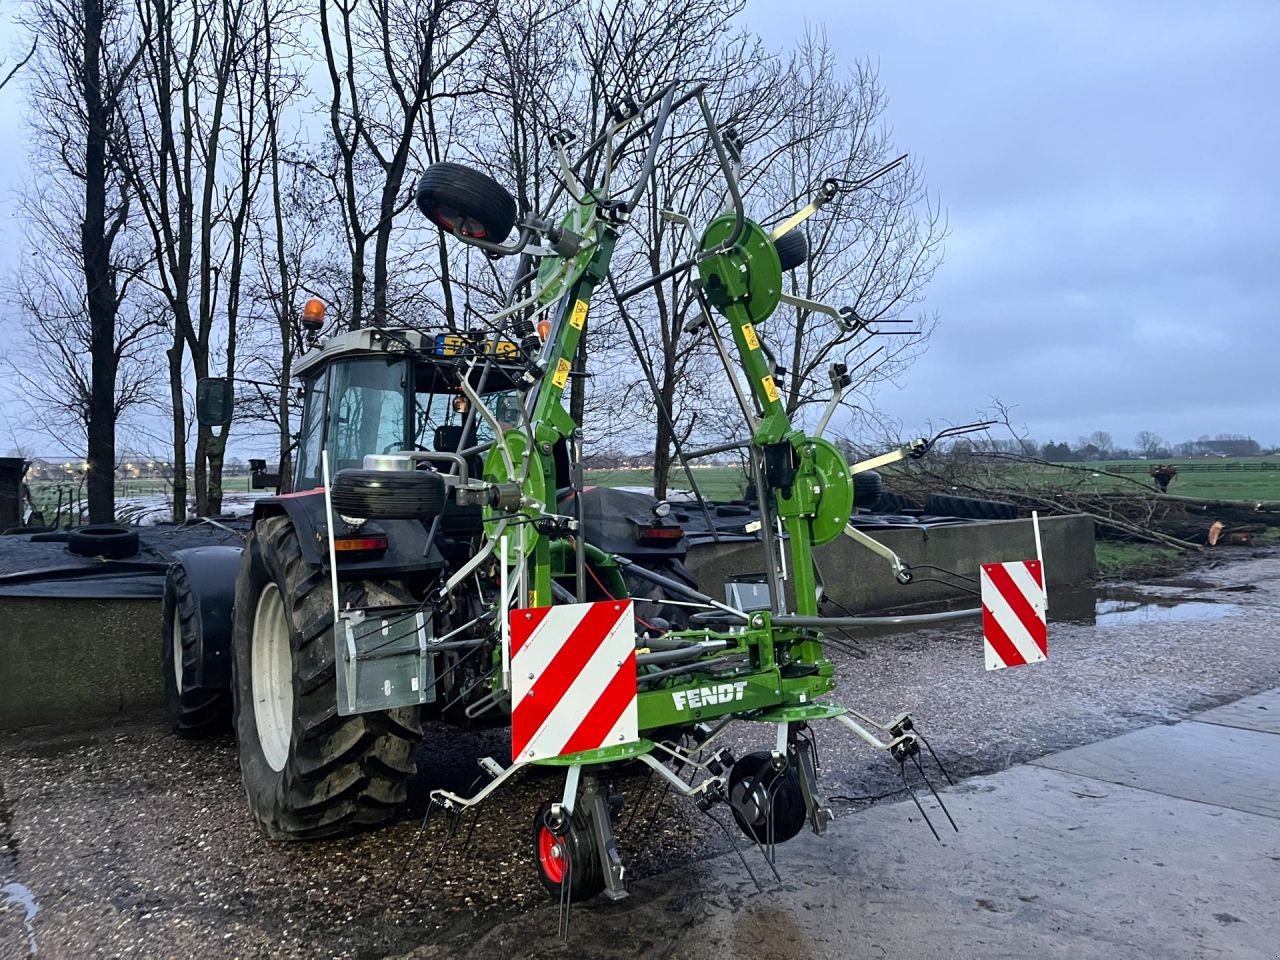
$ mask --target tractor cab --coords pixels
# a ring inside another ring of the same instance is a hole
[[[365,328],[332,337],[302,358],[298,365],[303,390],[303,414],[295,465],[294,490],[313,489],[322,485],[321,451],[328,448],[331,471],[362,467],[366,455],[411,450],[457,453],[493,440],[492,431],[486,419],[468,416],[468,401],[461,389],[461,379],[471,364],[462,358],[468,344],[458,334]],[[515,380],[520,368],[502,364],[505,344],[498,345],[496,362],[475,367],[470,382],[502,425],[518,420],[520,399]],[[477,452],[468,458],[472,470],[479,473],[480,457]]]

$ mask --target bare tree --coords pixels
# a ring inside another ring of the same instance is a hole
[[[29,424],[47,436],[86,450],[93,397],[91,330],[82,285],[83,272],[61,226],[61,214],[54,221],[33,217],[28,220],[28,242],[42,250],[12,281],[6,293],[23,318],[26,336],[22,346],[6,362],[15,381],[23,387],[18,395],[30,413]],[[154,397],[159,381],[154,348],[165,332],[166,320],[157,303],[135,304],[123,297],[118,307],[113,350],[116,373],[113,412],[117,430],[129,428],[133,414],[156,407]],[[23,203],[29,213],[45,214],[49,211]]]
[[[34,55],[36,50],[38,41],[33,40],[30,48],[27,53],[23,56],[10,68],[0,76],[0,89],[3,89],[14,77],[31,59]],[[5,63],[0,60],[0,71],[4,71]]]
[[[828,314],[802,307],[782,307],[764,332],[775,345],[779,363],[787,372],[783,389],[788,413],[794,417],[810,405],[828,400],[831,388],[825,369],[830,362],[841,362],[855,372],[856,386],[845,396],[847,406],[865,406],[877,383],[894,378],[919,355],[937,320],[931,314],[907,315],[920,304],[926,286],[940,262],[946,226],[938,209],[929,202],[920,166],[908,159],[869,187],[841,195],[799,228],[807,239],[809,258],[784,281],[795,296],[851,309],[852,323],[841,324]],[[783,218],[813,197],[825,179],[852,185],[888,164],[897,152],[885,124],[887,98],[872,67],[862,62],[842,72],[822,33],[810,32],[803,38],[780,82],[789,99],[765,144],[777,157],[759,169],[770,217]]]
[[[1149,457],[1158,455],[1158,451],[1165,445],[1165,441],[1156,434],[1150,431],[1140,431],[1135,437],[1135,444],[1145,455]]]
[[[467,58],[498,15],[494,0],[328,0],[320,5],[320,31],[330,81],[329,120],[336,154],[326,170],[340,206],[351,258],[350,325],[355,328],[371,322],[387,323],[391,244],[396,222],[412,203],[403,186],[418,157],[415,152],[424,111],[433,100],[456,100],[477,88],[466,79],[477,72],[467,69]],[[366,304],[370,246],[372,250],[372,305]],[[440,145],[428,138],[427,153],[433,160],[440,155]]]
[[[87,495],[91,522],[108,522],[114,517],[114,480],[118,375],[120,359],[117,317],[129,278],[117,255],[117,241],[129,222],[132,198],[115,162],[123,96],[141,56],[138,33],[118,0],[39,0],[28,9],[25,25],[41,42],[32,61],[31,122],[38,148],[68,187],[74,183],[79,193],[70,221],[79,225],[77,271],[88,329],[86,341],[89,371],[87,410],[85,414],[88,472]],[[65,306],[75,302],[69,296],[56,298]]]
[[[266,162],[268,121],[262,117],[266,25],[293,18],[295,9],[287,3],[256,0],[205,0],[189,5],[167,0],[133,0],[133,12],[148,39],[143,48],[145,69],[131,89],[130,136],[125,143],[124,165],[150,231],[154,262],[151,281],[168,303],[174,319],[173,339],[168,351],[173,456],[175,467],[174,518],[185,517],[188,431],[185,394],[188,370],[198,379],[218,372],[232,378],[236,371],[236,346],[249,248],[247,242]],[[197,514],[206,515],[221,510],[221,471],[229,429],[197,425],[192,470]]]

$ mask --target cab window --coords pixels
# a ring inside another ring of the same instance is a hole
[[[367,358],[338,363],[331,369],[329,430],[327,440],[331,470],[362,466],[364,455],[391,452],[404,449],[408,440],[407,421],[407,363],[402,359]]]
[[[305,382],[303,387],[304,405],[295,470],[294,490],[310,489],[321,485],[321,452],[323,445],[323,433],[327,379],[326,372],[322,372]]]

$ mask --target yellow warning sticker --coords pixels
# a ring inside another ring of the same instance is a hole
[[[766,395],[770,402],[779,402],[780,395],[772,376],[766,375],[761,382],[764,388]]]
[[[754,350],[759,349],[760,344],[755,330],[752,324],[748,323],[743,325],[741,329],[746,343],[749,349]]]
[[[563,389],[567,382],[569,376],[571,364],[567,359],[562,358],[558,361],[557,366],[552,378],[553,385],[557,388]]]
[[[577,300],[570,315],[570,322],[573,327],[578,330],[582,330],[584,326],[588,311],[589,306],[587,301],[583,300]]]

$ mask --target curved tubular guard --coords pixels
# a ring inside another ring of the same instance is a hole
[[[773,617],[772,623],[779,626],[803,628],[878,626],[891,626],[936,623],[982,616],[982,608],[968,608],[960,610],[933,613],[896,616],[865,616],[831,617],[784,615]]]

